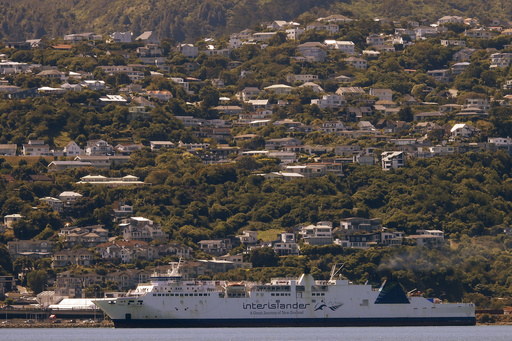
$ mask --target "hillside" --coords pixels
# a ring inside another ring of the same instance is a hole
[[[250,27],[262,21],[299,19],[301,21],[309,21],[317,17],[332,13],[340,13],[360,18],[371,17],[385,17],[396,20],[410,18],[427,18],[433,21],[444,15],[458,15],[478,18],[484,21],[491,18],[510,19],[512,12],[512,3],[502,0],[492,0],[484,2],[473,0],[422,1],[388,0],[355,0],[351,1],[319,0],[297,0],[292,3],[284,0],[269,1],[265,0],[206,0],[168,1],[156,0],[30,0],[0,0],[0,11],[3,18],[11,18],[2,22],[0,29],[0,39],[10,41],[45,37],[52,38],[61,36],[65,34],[92,31],[103,34],[107,34],[113,31],[131,31],[137,34],[147,30],[155,31],[160,37],[168,37],[178,41],[192,40],[195,38],[232,32]]]

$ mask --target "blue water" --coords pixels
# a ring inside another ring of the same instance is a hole
[[[36,328],[6,329],[0,329],[0,341],[7,341],[13,340],[20,341],[30,340],[45,341],[120,341],[141,340],[150,341],[171,340],[189,340],[198,341],[205,340],[234,341],[243,340],[266,341],[303,340],[307,341],[320,340],[333,340],[410,341],[436,341],[440,340],[455,341],[489,340],[498,341],[512,341],[512,326],[470,326],[468,327],[372,327],[312,328],[230,328],[208,329],[120,329],[98,328],[62,328],[40,329]]]

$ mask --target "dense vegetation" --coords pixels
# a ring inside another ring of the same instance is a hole
[[[180,1],[172,0],[166,1],[144,0],[130,1],[120,0],[94,1],[87,0],[77,1],[63,0],[33,1],[23,0],[19,1],[4,0],[0,2],[0,13],[4,19],[0,28],[0,39],[15,40],[40,38],[44,36],[52,38],[66,34],[93,31],[103,34],[109,34],[114,31],[133,31],[136,35],[148,30],[154,31],[160,36],[182,41],[199,37],[241,30],[264,21],[299,19],[303,24],[313,20],[319,16],[326,16],[333,13],[341,13],[354,17],[364,18],[385,17],[395,20],[411,18],[436,20],[444,15],[458,15],[486,20],[508,18],[512,13],[512,6],[509,1],[499,0],[480,1],[474,0],[424,1],[386,0],[359,0],[355,1],[315,0],[298,0],[291,3],[285,0],[267,1],[238,0],[206,1],[196,0]]]

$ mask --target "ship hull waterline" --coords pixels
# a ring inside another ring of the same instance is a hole
[[[408,326],[472,326],[476,324],[476,317],[452,317],[448,318],[436,317],[430,318],[337,318],[321,319],[317,318],[291,319],[216,319],[123,319],[113,320],[115,328],[216,328],[239,327],[360,327],[365,326],[369,327],[374,326],[385,327]]]

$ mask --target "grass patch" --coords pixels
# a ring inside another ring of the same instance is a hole
[[[53,141],[56,147],[58,148],[62,148],[66,146],[71,140],[67,132],[61,132],[61,134],[57,137],[54,138]]]
[[[258,239],[263,241],[264,242],[269,242],[275,240],[280,233],[285,232],[284,230],[280,229],[268,229],[270,230],[262,231],[258,231]]]

